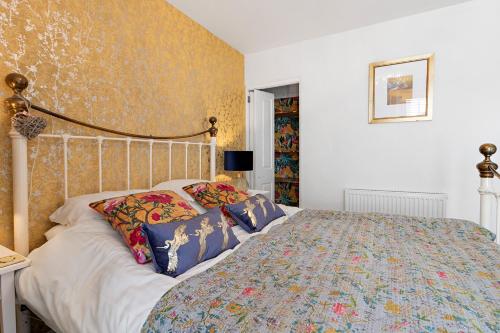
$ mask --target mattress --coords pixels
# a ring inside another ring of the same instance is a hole
[[[26,305],[52,328],[58,332],[139,332],[154,306],[167,291],[182,281],[203,272],[235,251],[246,241],[257,234],[248,234],[238,226],[232,228],[241,244],[233,250],[228,250],[217,257],[202,263],[176,278],[156,273],[152,264],[138,265],[117,232],[101,220],[90,220],[61,230],[42,246],[31,252],[29,256],[33,264],[16,275],[16,289],[19,300]],[[281,223],[301,209],[280,205],[288,215],[274,221],[258,234],[267,233],[273,226]]]

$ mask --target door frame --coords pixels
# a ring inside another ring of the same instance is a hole
[[[260,90],[272,88],[294,84],[299,84],[299,99],[300,97],[301,85],[301,81],[300,77],[294,77],[288,79],[273,81],[266,83],[258,84],[250,86],[247,85],[245,89],[246,93],[245,122],[245,150],[250,150],[251,149],[249,140],[250,136],[250,117],[251,105],[248,101],[251,92],[255,90]],[[302,186],[302,169],[303,171],[302,162],[302,158],[299,158],[299,188],[303,187]],[[254,186],[253,171],[251,172],[247,172],[246,176],[250,184],[250,186]],[[299,145],[299,156],[303,155],[302,154],[302,145]],[[302,197],[300,194],[299,199],[299,206],[301,206],[302,201]],[[299,136],[302,136],[302,127],[299,127]],[[273,175],[273,183],[274,181],[274,173]]]

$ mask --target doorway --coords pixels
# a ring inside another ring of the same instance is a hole
[[[276,203],[292,206],[299,206],[300,190],[299,168],[300,160],[299,149],[300,141],[299,134],[300,120],[299,83],[249,91],[249,128],[248,132],[249,138],[249,149],[254,151],[254,170],[250,178],[252,188],[268,191]]]

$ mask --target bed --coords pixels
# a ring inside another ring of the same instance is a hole
[[[77,225],[61,229],[44,245],[30,253],[32,265],[17,276],[17,287],[19,300],[31,309],[52,328],[58,332],[139,332],[154,306],[164,293],[182,281],[189,278],[219,262],[238,249],[230,250],[213,259],[206,261],[180,276],[175,278],[155,273],[153,265],[138,265],[116,231],[94,213],[82,218]],[[242,244],[252,236],[239,227],[233,227],[234,231]],[[285,217],[274,222],[260,233],[266,234],[272,226],[283,223]],[[299,209],[284,207],[288,214],[292,215]]]
[[[232,228],[240,244],[174,278],[156,273],[152,264],[138,265],[116,232],[96,214],[77,214],[79,223],[49,231],[49,241],[29,254],[33,264],[16,275],[17,297],[57,332],[264,332],[337,332],[422,331],[437,332],[500,332],[500,248],[495,242],[496,219],[490,214],[498,197],[493,190],[491,180],[496,174],[496,166],[489,157],[496,152],[491,144],[480,147],[485,159],[478,166],[481,178],[481,211],[480,224],[461,220],[299,209],[283,206],[286,216],[276,219],[259,232],[250,234],[237,226]],[[18,171],[14,173],[15,195],[15,243],[17,251],[28,252],[27,206],[23,199],[27,194],[27,177]],[[16,75],[10,82],[16,94],[6,103],[12,112],[27,112],[27,106],[20,93],[28,83]],[[17,133],[12,133],[14,165],[22,171],[26,169],[26,141]],[[210,133],[210,177],[215,177],[215,153],[217,129],[213,126],[203,133]],[[136,140],[151,140],[151,145],[172,142],[170,138],[140,138]],[[105,136],[89,138],[100,144]],[[175,188],[175,181],[169,180],[164,186]],[[60,136],[63,141],[77,137]],[[98,173],[99,180],[102,185],[102,172]],[[184,141],[180,144],[201,144]],[[105,192],[95,195],[107,196]]]

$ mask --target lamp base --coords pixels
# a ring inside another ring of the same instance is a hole
[[[244,178],[241,173],[238,173],[235,179],[234,177],[231,182],[235,187],[241,190],[247,191],[249,187],[249,184],[245,176]]]

